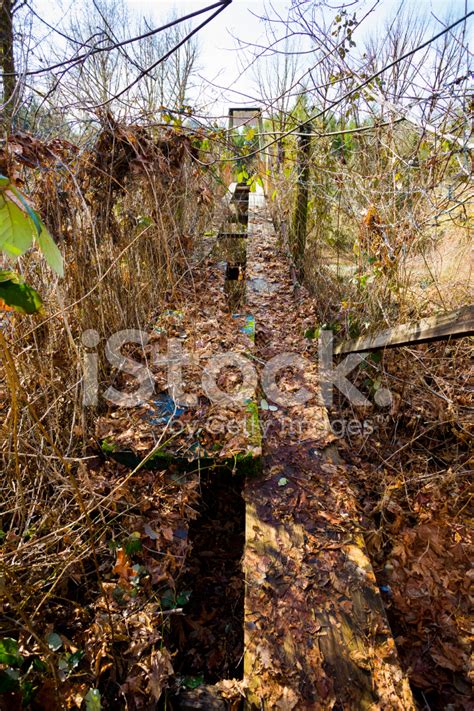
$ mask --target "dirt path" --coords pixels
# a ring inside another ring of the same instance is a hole
[[[262,371],[263,363],[284,352],[302,354],[308,361],[305,374],[288,369],[280,371],[279,389],[293,394],[303,385],[315,394],[306,404],[266,410],[262,413],[264,472],[260,478],[248,478],[245,487],[246,509],[246,542],[244,565],[246,579],[244,672],[251,706],[261,709],[414,709],[408,682],[400,670],[396,650],[363,541],[355,499],[335,451],[327,446],[332,441],[326,409],[321,402],[311,342],[304,338],[304,330],[315,323],[312,303],[303,290],[293,286],[288,262],[279,252],[271,225],[262,211],[254,214],[249,231],[247,262],[247,309],[256,319],[255,355]]]

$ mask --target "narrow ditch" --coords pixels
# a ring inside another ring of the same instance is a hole
[[[181,596],[184,601],[183,614],[172,616],[169,638],[167,645],[172,653],[176,692],[170,699],[172,709],[203,708],[222,708],[227,706],[222,699],[217,702],[211,691],[213,685],[222,680],[243,679],[245,582],[242,566],[245,542],[245,502],[243,496],[245,473],[226,466],[218,466],[201,472],[199,514],[191,523],[189,529],[190,552],[187,557],[185,573],[180,581]],[[222,225],[213,256],[225,260],[224,290],[231,312],[245,300],[245,283],[249,186],[241,186],[236,197],[232,222],[239,226]]]
[[[178,685],[190,689],[203,683],[212,684],[224,679],[241,679],[243,674],[244,618],[244,577],[241,563],[244,549],[245,533],[245,503],[242,495],[244,480],[244,474],[232,474],[230,469],[223,467],[206,471],[201,478],[201,495],[199,516],[190,524],[189,535],[191,549],[186,562],[186,571],[180,582],[180,587],[188,601],[183,605],[183,614],[174,616],[170,632],[170,648],[173,653],[173,664]]]

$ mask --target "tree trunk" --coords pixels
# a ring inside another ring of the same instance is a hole
[[[13,4],[12,0],[0,0],[0,58],[3,87],[3,94],[2,101],[4,108],[0,117],[0,125],[2,132],[10,130],[14,107],[12,98],[15,92],[16,80],[13,41]]]

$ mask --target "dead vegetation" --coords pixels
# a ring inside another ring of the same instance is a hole
[[[366,530],[366,540],[403,665],[421,709],[469,709],[471,674],[469,656],[472,641],[468,621],[472,550],[472,431],[471,342],[470,339],[366,354],[366,359],[350,378],[373,404],[368,409],[353,407],[341,395],[329,413],[339,450],[350,467],[352,485],[359,500]],[[332,329],[335,339],[354,338],[426,316],[444,313],[472,302],[472,192],[469,157],[445,141],[443,149],[404,123],[358,134],[337,133],[335,122],[312,124],[314,133],[310,163],[307,241],[303,277],[317,304],[317,318],[306,334],[309,339],[317,338],[321,329]],[[286,163],[273,162],[270,209],[285,251],[292,253],[291,221],[296,202],[298,141],[290,137],[285,139]],[[292,190],[288,192],[288,173],[292,178]]]
[[[468,339],[457,343],[428,345],[389,351],[377,362],[370,357],[354,382],[369,395],[375,388],[390,388],[393,403],[387,408],[373,408],[371,412],[355,413],[342,403],[332,417],[364,417],[371,427],[363,436],[346,435],[341,443],[344,458],[351,464],[353,486],[357,492],[367,529],[366,538],[402,662],[422,708],[470,708],[470,672],[469,651],[471,642],[468,618],[472,552],[472,438],[473,434],[472,395],[470,388],[470,344]]]
[[[8,707],[34,702],[38,708],[78,707],[99,681],[104,698],[112,707],[120,695],[126,698],[159,698],[172,666],[163,645],[163,627],[176,606],[174,580],[178,577],[186,548],[186,536],[175,540],[172,533],[178,526],[185,533],[191,515],[185,509],[194,504],[198,479],[191,476],[189,482],[173,478],[173,474],[131,473],[118,465],[106,464],[96,442],[96,418],[104,404],[99,400],[96,407],[83,408],[85,354],[100,347],[99,340],[125,328],[146,329],[154,315],[161,311],[165,296],[171,299],[181,278],[190,293],[189,261],[194,243],[213,211],[206,180],[193,161],[195,150],[190,140],[177,131],[152,134],[139,127],[118,125],[108,116],[94,144],[86,148],[58,139],[46,144],[26,134],[12,135],[3,150],[3,171],[24,188],[41,210],[41,216],[59,240],[69,278],[59,285],[34,251],[21,258],[20,271],[43,294],[45,312],[30,320],[8,312],[2,316],[1,354],[2,557],[3,637],[16,639],[20,689],[1,697]],[[100,358],[99,382],[109,384],[112,368]],[[169,591],[170,602],[166,608],[156,590]],[[93,333],[92,340],[82,339],[84,332]]]
[[[220,708],[239,708],[247,687],[235,678],[241,674],[243,582],[241,564],[243,500],[235,473],[241,453],[261,454],[260,444],[242,433],[242,424],[258,417],[258,408],[237,414],[229,407],[214,408],[201,385],[202,365],[186,372],[200,407],[162,418],[156,400],[127,413],[106,404],[84,385],[88,368],[98,372],[98,393],[111,385],[134,389],[136,370],[120,376],[99,354],[110,335],[122,330],[153,331],[146,346],[138,335],[126,353],[148,364],[156,348],[177,335],[204,361],[229,349],[248,354],[249,315],[232,316],[223,288],[222,255],[210,252],[217,230],[229,217],[227,186],[233,180],[264,183],[281,250],[294,261],[290,280],[272,246],[249,283],[262,316],[257,326],[260,356],[273,356],[276,346],[316,359],[316,339],[324,327],[340,340],[462,306],[471,298],[472,186],[471,100],[466,90],[464,28],[443,36],[434,53],[424,55],[431,85],[424,84],[423,60],[398,65],[398,58],[424,38],[421,23],[411,37],[403,13],[387,34],[385,44],[351,56],[357,20],[344,10],[331,20],[331,33],[316,32],[315,2],[303,0],[292,5],[284,30],[307,35],[320,53],[313,84],[292,102],[300,70],[290,43],[284,46],[284,76],[267,75],[266,163],[249,160],[261,137],[242,128],[238,153],[223,128],[198,129],[184,100],[190,73],[195,74],[196,47],[191,46],[184,68],[176,54],[176,87],[165,63],[128,98],[140,99],[141,122],[119,121],[96,105],[108,57],[120,58],[121,72],[109,71],[106,105],[118,106],[120,82],[136,61],[157,68],[157,59],[185,37],[186,31],[160,45],[154,33],[132,59],[113,45],[109,55],[94,51],[60,89],[72,104],[53,107],[50,139],[9,129],[23,107],[14,83],[13,35],[3,38],[3,101],[0,172],[24,192],[54,236],[65,259],[67,279],[57,280],[36,250],[28,250],[17,262],[18,271],[42,296],[45,308],[30,320],[5,307],[0,316],[0,500],[1,709],[141,709],[175,703],[180,708],[209,708],[218,689]],[[262,493],[261,507],[272,525],[277,512],[284,522],[297,512],[309,530],[328,537],[328,552],[319,568],[312,557],[305,571],[312,592],[301,592],[301,608],[333,605],[331,587],[341,566],[340,531],[362,529],[375,572],[372,594],[382,595],[397,648],[384,630],[391,657],[399,656],[421,710],[470,709],[469,620],[472,548],[472,391],[469,379],[471,341],[465,340],[370,354],[353,380],[374,404],[361,410],[340,399],[329,414],[343,462],[324,464],[331,476],[322,487],[309,451],[301,458],[301,431],[288,431],[284,454],[272,466],[274,500]],[[317,644],[300,667],[276,645],[270,656],[265,649],[258,685],[281,675],[272,703],[296,709],[299,678],[309,678],[320,662]],[[65,116],[76,110],[77,79],[98,131],[57,130]],[[295,196],[303,174],[307,182],[306,243],[295,252]],[[301,573],[299,541],[277,573],[289,588]],[[310,693],[328,707],[336,694],[330,675],[320,677]],[[216,485],[202,461],[211,454],[225,465],[227,480]],[[261,399],[262,422],[286,423],[286,412]],[[313,410],[309,437],[327,445],[324,417]],[[287,600],[287,618],[280,617],[282,635],[290,621],[302,641],[299,610]],[[305,465],[320,493],[309,507],[300,475]],[[297,133],[311,124],[309,159],[302,164]],[[290,367],[278,383],[290,393],[301,385]],[[159,470],[149,470],[146,457],[159,451],[170,456]],[[218,379],[223,391],[239,387],[240,382],[229,369]],[[364,686],[368,659],[356,658],[350,666]],[[262,631],[284,597],[285,590],[260,617]],[[275,427],[265,432],[277,451],[282,435]],[[168,113],[162,104],[176,92],[179,106]],[[378,82],[380,57],[393,72]],[[167,379],[155,368],[154,383],[163,392]],[[239,297],[243,289],[244,262],[237,268]],[[272,298],[278,285],[295,299]],[[341,609],[351,609],[341,583]],[[376,669],[380,656],[375,646],[369,663]],[[81,77],[88,66],[94,80],[90,86]],[[233,418],[237,432],[218,429]],[[339,473],[349,474],[356,500]],[[408,112],[407,95],[421,110]],[[45,126],[51,117],[33,107]],[[345,512],[340,507],[345,498],[355,504]],[[317,388],[315,369],[305,375]],[[134,455],[133,465],[116,455]],[[170,420],[184,429],[171,432]]]

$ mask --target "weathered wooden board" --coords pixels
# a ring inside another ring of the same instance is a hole
[[[335,347],[334,354],[343,354],[376,350],[383,348],[388,348],[423,343],[451,338],[458,338],[474,335],[474,305],[469,305],[452,312],[438,316],[422,319],[414,324],[403,324],[370,336],[345,341]]]
[[[407,678],[402,672],[381,597],[359,527],[356,503],[342,466],[324,461],[324,455],[315,456],[309,442],[303,453],[299,446],[293,464],[277,465],[278,453],[264,463],[264,475],[247,482],[245,493],[247,503],[244,566],[246,580],[244,680],[248,688],[247,709],[311,709],[323,711],[334,707],[348,709],[415,709]],[[279,483],[283,476],[288,481],[283,488]]]
[[[410,711],[415,708],[407,677],[403,674],[379,589],[365,547],[356,499],[349,483],[346,466],[326,450],[331,437],[327,412],[319,395],[301,408],[279,406],[261,413],[263,428],[263,472],[258,476],[246,480],[244,494],[246,502],[246,539],[243,563],[245,578],[244,684],[247,710],[301,711],[400,709]],[[279,315],[270,321],[271,326],[257,332],[255,353],[256,361],[263,363],[278,353],[305,347],[302,324],[297,321],[301,304],[293,294],[288,266],[278,252],[270,226],[267,221],[256,235],[250,224],[247,255],[247,271],[250,279],[267,272],[270,264],[275,288],[270,295],[249,290],[248,305],[258,324],[268,323],[273,312]],[[304,431],[296,436],[287,428],[281,426],[283,421],[305,423]],[[317,382],[317,374],[308,360],[305,375],[306,386]]]

